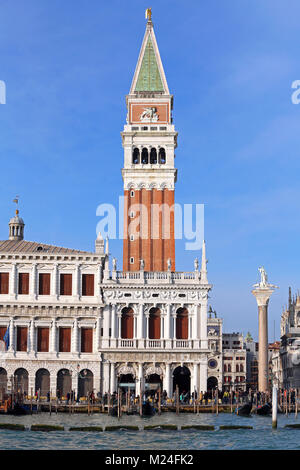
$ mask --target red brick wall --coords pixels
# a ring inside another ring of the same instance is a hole
[[[174,191],[165,189],[163,190],[151,189],[153,190],[140,189],[142,190],[134,190],[134,197],[130,197],[130,191],[125,191],[124,237],[123,248],[123,271],[138,271],[140,268],[140,260],[143,259],[145,263],[145,271],[167,271],[167,261],[170,257],[172,264],[172,270],[175,270],[175,250],[174,227]],[[139,236],[135,235],[134,241],[130,241],[130,235],[128,232],[130,227],[139,231]],[[141,204],[147,208],[147,211],[140,213],[134,205]],[[133,219],[129,216],[132,209],[135,215]],[[130,257],[134,257],[134,263],[130,264]]]

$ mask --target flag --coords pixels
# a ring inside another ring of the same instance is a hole
[[[9,345],[9,325],[4,335],[3,340],[5,343],[6,349],[8,349]]]

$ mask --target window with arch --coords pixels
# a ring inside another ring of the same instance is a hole
[[[164,148],[160,148],[159,153],[159,163],[161,164],[165,164],[166,162],[166,153]]]
[[[133,339],[134,325],[134,321],[133,312],[132,308],[127,307],[122,310],[121,321],[121,338],[124,339]]]
[[[231,372],[231,366],[232,365],[228,364],[228,372]]]
[[[142,154],[141,163],[144,164],[148,164],[148,150],[147,148],[143,148],[142,150]]]
[[[152,147],[150,153],[150,164],[157,164],[157,153],[156,148]]]
[[[132,163],[134,164],[138,164],[139,162],[140,153],[138,148],[134,148],[133,150],[132,159]]]
[[[224,372],[227,372],[227,366],[228,365],[224,364]]]
[[[236,372],[240,372],[239,366],[237,363],[236,368]]]
[[[180,308],[177,310],[176,321],[176,339],[188,339],[188,312],[186,308]]]
[[[161,320],[160,309],[158,308],[151,308],[149,318],[149,339],[160,339],[161,335]]]

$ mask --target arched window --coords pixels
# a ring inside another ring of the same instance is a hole
[[[134,164],[138,164],[139,162],[140,153],[138,148],[134,148],[132,156],[132,163]]]
[[[160,309],[158,308],[153,308],[150,310],[149,321],[149,339],[160,339],[161,335],[161,322]]]
[[[231,366],[232,365],[228,364],[228,372],[231,372]]]
[[[144,164],[148,164],[148,150],[147,148],[143,148],[142,151],[142,157],[141,161],[142,159],[141,163]]]
[[[188,312],[186,308],[180,308],[177,310],[176,323],[176,339],[188,339]]]
[[[227,365],[225,363],[224,368],[224,372],[227,372]]]
[[[130,308],[125,308],[122,310],[121,323],[121,338],[124,339],[132,339],[133,337],[133,323],[134,325],[133,310]]]
[[[244,372],[243,364],[240,364],[240,372]]]
[[[239,365],[237,363],[236,368],[236,372],[237,372],[241,371],[239,369]]]
[[[156,148],[152,147],[151,149],[150,156],[150,164],[157,164],[157,153]]]
[[[166,162],[166,155],[165,150],[164,148],[160,148],[159,153],[159,163],[161,164],[165,164]]]

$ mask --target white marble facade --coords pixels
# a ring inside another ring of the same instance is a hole
[[[204,270],[188,272],[125,272],[109,269],[109,255],[104,253],[104,241],[97,239],[95,253],[82,252],[22,241],[0,241],[0,273],[9,274],[8,293],[0,293],[0,329],[9,328],[10,339],[8,349],[0,352],[0,367],[7,373],[8,385],[16,370],[22,368],[28,372],[28,390],[36,389],[36,372],[41,368],[50,372],[50,387],[54,394],[57,387],[57,374],[63,368],[71,371],[73,390],[78,388],[78,372],[88,369],[93,375],[93,388],[96,393],[115,392],[121,375],[131,374],[135,382],[135,391],[138,395],[151,371],[161,378],[163,388],[170,396],[173,392],[173,372],[178,367],[183,367],[189,371],[190,391],[205,391],[207,383],[207,360],[209,353],[207,331],[207,298],[211,286],[206,279],[206,262],[203,262]],[[121,323],[122,310],[127,307],[133,310],[133,338],[122,338]],[[179,308],[187,310],[188,334],[186,339],[178,339],[176,331],[176,316]],[[149,338],[149,313],[152,307],[160,310],[160,337],[156,339]],[[38,352],[37,343],[37,328],[49,328],[49,342],[48,351]],[[59,348],[59,328],[71,328],[70,352],[62,352]],[[94,296],[82,296],[82,274],[94,274]],[[92,328],[92,352],[81,351],[81,328]],[[60,295],[60,274],[72,274],[72,295]],[[50,273],[50,295],[39,295],[39,273]],[[27,327],[27,342],[26,351],[19,351],[17,345],[17,327]],[[19,273],[29,273],[29,285],[28,294],[19,294]]]

